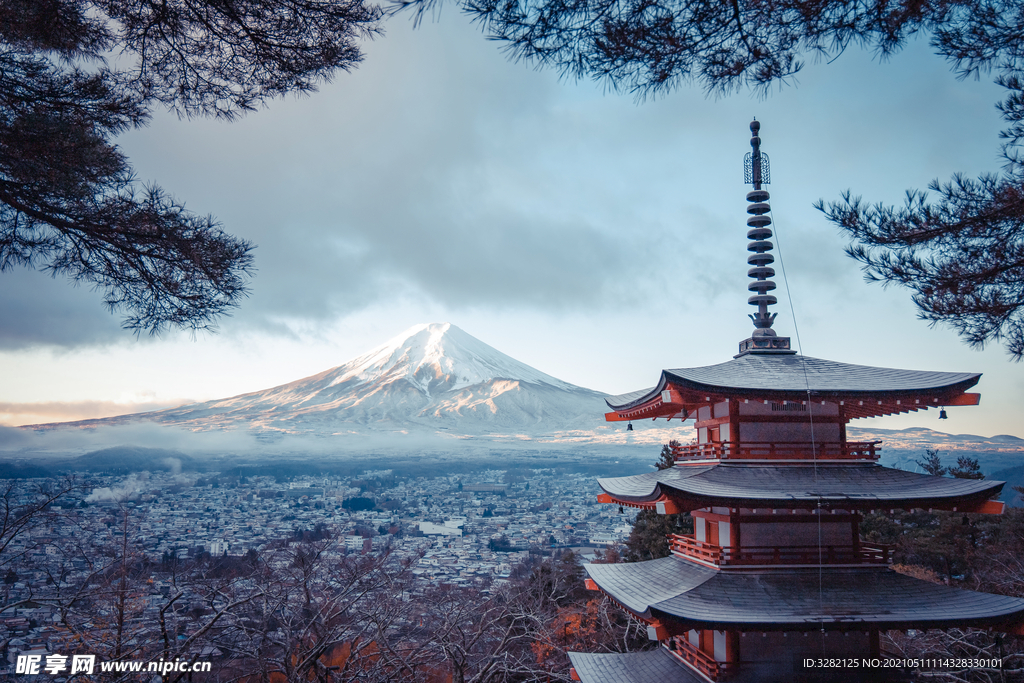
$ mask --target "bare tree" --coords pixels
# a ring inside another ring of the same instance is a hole
[[[23,561],[38,546],[30,537],[32,531],[44,525],[53,523],[57,517],[52,508],[57,501],[74,501],[74,494],[81,490],[81,484],[72,476],[56,481],[48,480],[41,483],[26,485],[22,480],[14,479],[8,480],[0,489],[0,572],[14,572],[14,567]],[[0,612],[9,609],[14,605],[8,604],[0,607]]]
[[[60,552],[47,566],[52,589],[42,602],[53,606],[58,616],[56,641],[67,651],[84,651],[97,656],[98,661],[119,663],[142,662],[144,666],[161,661],[194,662],[214,658],[214,642],[224,618],[258,597],[258,591],[250,591],[243,572],[222,572],[203,558],[160,566],[147,556],[140,542],[139,523],[145,514],[121,501],[112,512],[111,527],[98,529],[85,525],[59,545]],[[120,681],[137,679],[139,673],[117,670],[95,672],[98,680]],[[160,671],[162,679],[169,682],[181,680],[187,673]]]
[[[426,596],[428,618],[425,623],[430,636],[430,646],[436,653],[438,667],[450,674],[453,683],[487,683],[517,679],[530,680],[537,668],[530,647],[543,626],[544,614],[533,608],[535,604],[509,587],[486,597],[473,590],[441,587]]]
[[[334,538],[267,551],[257,559],[255,570],[248,578],[249,590],[257,596],[243,608],[232,613],[214,642],[232,661],[231,666],[239,678],[265,680],[281,677],[289,681],[386,681],[414,669],[409,656],[413,648],[401,642],[400,635],[409,628],[408,602],[402,598],[409,590],[408,564],[397,561],[388,550],[368,555],[345,555]]]
[[[948,661],[965,660],[1001,661],[1001,666],[985,666],[929,668],[916,672],[916,680],[955,683],[1004,683],[1017,680],[1024,674],[1024,659],[1020,639],[978,629],[949,629],[907,632],[889,631],[883,637],[882,647],[889,654],[902,658]]]
[[[511,582],[484,592],[471,588],[441,587],[426,594],[423,600],[425,630],[430,641],[425,649],[436,653],[435,670],[445,672],[455,683],[493,683],[509,681],[569,681],[567,652],[571,649],[610,652],[630,651],[647,645],[646,632],[606,599],[598,598],[585,589],[577,556],[569,552],[559,557],[530,561],[520,566]]]

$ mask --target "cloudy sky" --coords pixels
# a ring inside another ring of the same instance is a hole
[[[120,414],[259,390],[337,366],[419,322],[448,321],[529,365],[570,382],[615,394],[652,385],[661,369],[727,361],[749,333],[743,162],[753,115],[762,121],[763,150],[771,157],[773,213],[796,317],[782,288],[776,329],[799,340],[806,355],[855,363],[919,369],[983,372],[981,407],[950,410],[950,419],[939,423],[936,411],[887,419],[879,427],[924,426],[954,433],[1023,435],[1024,370],[996,346],[980,352],[965,348],[951,331],[918,322],[907,291],[864,284],[858,266],[843,254],[844,240],[811,204],[849,190],[873,202],[901,202],[905,191],[958,171],[970,175],[999,169],[1000,89],[985,80],[961,82],[921,43],[883,63],[852,48],[829,64],[809,64],[795,82],[763,99],[744,93],[714,100],[691,88],[643,103],[594,83],[576,83],[507,59],[450,6],[437,21],[413,30],[407,16],[390,21],[386,36],[367,45],[364,64],[307,98],[288,98],[234,123],[156,116],[152,124],[118,140],[143,181],[156,181],[198,213],[215,215],[227,230],[258,244],[252,295],[216,334],[133,337],[103,307],[100,294],[25,269],[0,274],[0,424],[14,425]]]

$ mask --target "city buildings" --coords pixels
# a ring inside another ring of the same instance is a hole
[[[318,529],[332,538],[328,552],[336,556],[381,554],[386,548],[395,563],[410,562],[416,592],[423,593],[444,585],[471,587],[484,591],[507,581],[515,566],[533,554],[590,545],[592,536],[608,544],[628,537],[630,516],[594,502],[591,475],[541,469],[529,472],[527,482],[504,484],[505,471],[494,469],[462,476],[396,477],[389,472],[365,472],[349,477],[300,476],[296,477],[251,476],[214,472],[156,473],[88,476],[89,485],[77,498],[61,499],[42,522],[14,537],[4,549],[10,570],[0,588],[0,641],[7,643],[6,656],[0,660],[0,673],[19,655],[73,651],[59,625],[58,592],[70,586],[87,586],[104,578],[95,574],[95,559],[108,556],[112,547],[151,567],[138,586],[135,617],[143,630],[161,623],[161,611],[174,593],[172,562],[186,563],[205,555],[237,562],[252,552],[268,557],[316,537]],[[12,494],[9,503],[18,508],[43,481],[24,480]],[[188,608],[202,599],[187,588],[174,605]],[[462,535],[438,536],[421,533],[420,526],[457,531]],[[371,509],[347,509],[344,504],[358,498]]]

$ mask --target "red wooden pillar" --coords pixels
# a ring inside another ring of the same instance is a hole
[[[854,550],[855,561],[860,561],[860,557],[861,545],[859,535],[859,526],[860,516],[858,512],[854,511],[851,515],[851,529],[853,552]]]
[[[740,661],[740,640],[738,631],[726,631],[726,663],[734,665]]]
[[[735,552],[739,550],[740,544],[740,529],[738,521],[739,513],[739,509],[732,509],[730,512],[729,527],[730,525],[730,547]]]
[[[839,426],[840,448],[841,453],[845,454],[847,439],[846,427],[848,420],[845,413],[845,407],[841,401],[838,410]]]

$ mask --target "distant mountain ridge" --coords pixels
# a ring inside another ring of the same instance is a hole
[[[75,422],[26,426],[30,429],[83,428],[148,421],[196,431],[238,429],[268,433],[329,435],[368,431],[447,430],[469,435],[506,431],[530,436],[603,425],[604,394],[567,383],[512,358],[447,322],[414,326],[384,344],[347,363],[312,376],[261,391],[159,411]]]
[[[233,432],[255,436],[240,451],[290,435],[313,437],[318,447],[363,452],[418,449],[436,452],[483,452],[498,443],[518,449],[558,448],[591,450],[595,447],[627,448],[620,453],[650,453],[650,464],[656,460],[660,446],[673,438],[685,443],[696,436],[691,423],[639,420],[628,433],[623,422],[605,423],[605,394],[565,382],[502,353],[449,323],[418,324],[356,359],[309,377],[255,392],[158,411],[73,422],[27,425],[20,429],[41,432],[146,425],[167,426],[207,436]],[[991,437],[947,434],[924,428],[894,430],[858,427],[856,420],[847,429],[851,441],[882,440],[882,462],[912,469],[926,448],[937,448],[955,461],[956,454],[981,454],[986,471],[1019,465],[1024,450],[1024,440],[1007,434]],[[137,444],[167,446],[161,439],[129,435],[112,437],[112,445]],[[309,448],[309,439],[296,448]]]
[[[990,437],[967,434],[949,434],[927,428],[919,427],[896,430],[892,429],[864,428],[855,426],[857,422],[852,422],[847,431],[850,440],[863,441],[881,440],[883,448],[907,450],[911,449],[940,448],[951,451],[994,451],[1019,452],[1024,451],[1024,439],[1010,435],[997,435]]]

